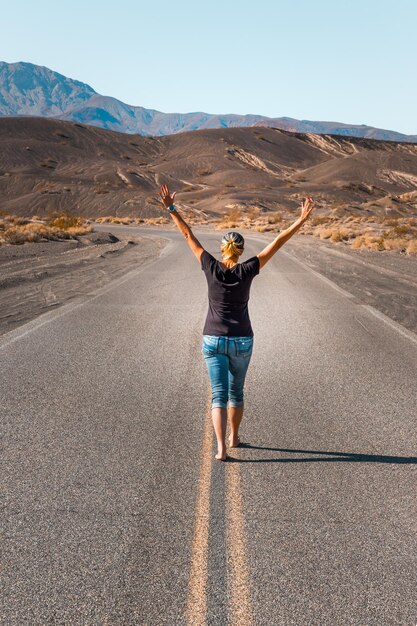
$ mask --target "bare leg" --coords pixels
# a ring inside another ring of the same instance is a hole
[[[219,460],[226,460],[226,446],[225,442],[227,421],[227,408],[217,407],[212,408],[212,416],[213,424],[217,440],[218,449],[218,453],[216,454],[215,458]]]
[[[238,435],[239,428],[243,415],[244,405],[237,407],[228,406],[228,412],[230,423],[231,432],[229,442],[230,447],[236,447],[240,442]]]

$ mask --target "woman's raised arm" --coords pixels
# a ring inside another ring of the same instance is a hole
[[[175,210],[168,211],[172,217],[172,218],[184,236],[186,240],[200,264],[201,261],[201,256],[204,250],[200,243],[189,226],[175,208]],[[166,209],[174,205],[174,200],[176,193],[175,191],[171,196],[167,185],[162,185],[159,194]]]
[[[260,262],[260,268],[262,268],[285,242],[289,240],[293,235],[303,224],[308,218],[313,208],[313,198],[307,197],[301,206],[302,212],[298,219],[290,226],[286,229],[280,232],[275,239],[264,248],[257,256]]]
[[[174,221],[185,237],[189,237],[192,232],[188,225],[176,209],[172,211],[169,211]],[[168,186],[165,184],[161,186],[159,194],[166,209],[170,207],[174,206],[174,199],[177,192],[170,194]]]

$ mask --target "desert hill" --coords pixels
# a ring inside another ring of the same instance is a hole
[[[335,214],[417,216],[417,144],[334,135],[306,134],[265,127],[229,128],[199,130],[158,137],[125,134],[67,121],[30,117],[0,117],[0,210],[20,215],[41,215],[54,210],[65,210],[91,217],[107,215],[153,217],[164,214],[158,196],[159,186],[165,181],[176,194],[177,205],[198,221],[213,218],[239,206],[244,212],[256,207],[262,212],[274,211],[297,212],[302,198],[309,193],[316,201],[316,213]]]

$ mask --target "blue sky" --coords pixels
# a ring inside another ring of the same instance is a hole
[[[65,2],[46,0],[16,1],[1,7],[0,60],[9,62],[26,61],[42,65],[91,85],[99,93],[115,97],[127,103],[166,112],[253,113],[274,117],[286,116],[302,119],[364,124],[417,135],[417,38],[415,34],[417,22],[417,0],[331,0],[222,1],[212,0],[206,2],[121,0],[116,2],[90,0]]]

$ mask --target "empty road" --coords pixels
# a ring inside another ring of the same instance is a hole
[[[210,384],[201,351],[202,330],[207,310],[207,288],[204,273],[180,233],[148,229],[144,233],[170,239],[160,255],[87,297],[60,307],[1,337],[2,496],[1,619],[4,624],[160,625],[363,626],[416,626],[416,497],[417,335],[388,320],[300,262],[283,246],[253,281],[249,309],[254,331],[254,350],[245,385],[245,411],[241,431],[242,447],[229,452],[233,458],[225,464],[214,460],[215,449],[210,417]],[[220,233],[194,230],[204,246],[215,256],[219,252]],[[246,237],[245,259],[259,252],[265,244],[256,234]]]

